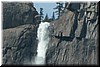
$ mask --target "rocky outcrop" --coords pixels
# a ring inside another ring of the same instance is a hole
[[[37,34],[37,26],[33,25],[29,25],[31,24],[27,25],[24,25],[9,29],[7,29],[3,30],[3,64],[15,64],[19,65],[17,64],[21,65],[24,64],[22,65],[27,64],[32,64],[33,61],[36,54],[37,46],[37,42],[36,38]]]
[[[92,2],[88,3],[66,3],[65,6],[64,12],[60,18],[59,19],[49,23],[52,25],[50,29],[50,34],[51,38],[49,43],[46,55],[46,64],[58,65],[62,65],[81,64],[97,64],[98,56],[97,58],[98,52],[97,48],[98,46],[98,31],[98,16],[97,3]],[[31,65],[34,61],[34,59],[37,53],[37,41],[36,36],[37,38],[37,32],[38,24],[36,18],[37,13],[35,9],[31,4],[25,3],[3,3],[3,43],[3,57],[2,57],[4,66],[6,64],[23,65],[27,64]],[[11,28],[12,27],[14,28]],[[8,29],[5,29],[6,28]]]
[[[3,65],[23,65],[32,64],[35,56],[37,53],[36,54],[37,48],[37,41],[36,36],[37,38],[37,32],[38,24],[39,20],[37,18],[39,17],[35,17],[39,14],[38,13],[34,7],[32,2],[24,2],[26,3],[22,2],[24,3],[18,2],[3,2],[3,47],[2,51],[3,49],[3,54],[2,58],[3,62]]]
[[[27,24],[35,24],[36,23],[36,19],[35,16],[39,14],[38,13],[34,7],[32,2],[27,3],[29,2],[22,3],[20,2],[3,2],[3,27],[4,29],[8,28],[12,28],[20,25]]]
[[[78,64],[76,65],[80,64],[78,65],[87,64],[95,64],[95,66],[98,62],[97,63],[98,57],[97,58],[98,52],[98,48],[97,50],[98,44],[98,38],[97,34],[98,36],[97,30],[98,32],[98,18],[97,3],[93,2],[88,2],[90,3],[66,3],[65,6],[64,12],[62,16],[57,20],[50,23],[54,26],[54,33],[52,35],[48,48],[46,55],[46,64],[60,65],[64,64],[65,65]]]

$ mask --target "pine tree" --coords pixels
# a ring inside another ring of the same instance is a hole
[[[42,16],[44,15],[43,12],[43,8],[40,8],[40,20],[42,21],[44,17]]]
[[[58,19],[60,17],[63,10],[63,3],[59,2],[55,3],[58,5],[53,9],[57,9],[58,10],[54,12],[58,15]]]
[[[52,20],[53,22],[55,19],[55,15],[53,11]]]
[[[44,19],[44,22],[49,22],[49,18],[47,12],[46,15]]]

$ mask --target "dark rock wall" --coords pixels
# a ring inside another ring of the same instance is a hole
[[[37,34],[37,26],[33,25],[22,25],[24,26],[20,26],[15,28],[7,29],[3,30],[3,64],[32,64],[33,61],[36,54],[37,48],[37,42],[36,38]]]
[[[50,23],[54,26],[54,33],[52,34],[53,36],[51,38],[48,48],[46,56],[46,63],[49,64],[58,65],[62,64],[66,65],[75,64],[97,64],[98,62],[97,63],[98,58],[97,53],[98,55],[98,49],[97,51],[98,44],[97,40],[98,38],[97,34],[98,28],[97,29],[98,25],[98,18],[97,3],[93,2],[84,3],[86,2],[82,3],[66,3],[65,6],[64,12],[62,16],[57,20]]]
[[[35,16],[39,14],[38,13],[35,8],[34,9],[33,3],[29,2],[30,3],[25,2],[27,3],[15,2],[2,2],[3,12],[3,28],[5,29],[6,28],[10,28],[25,24],[33,24],[37,21],[36,20]]]
[[[34,16],[38,15],[38,13],[33,5],[33,3],[31,2],[24,2],[26,3],[22,2],[23,3],[19,2],[4,2],[2,3],[3,7],[2,5],[3,11],[3,19],[2,17],[3,21],[2,20],[3,24],[3,50],[2,48],[3,52],[3,56],[2,58],[4,66],[6,64],[16,64],[14,65],[19,64],[19,65],[22,64],[32,64],[33,61],[36,54],[37,48],[37,38],[36,40],[37,35],[37,31],[38,25],[37,18]]]

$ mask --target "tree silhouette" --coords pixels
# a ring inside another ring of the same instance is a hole
[[[58,10],[54,12],[58,15],[58,19],[60,17],[63,10],[63,3],[59,2],[55,3],[58,5],[53,9],[57,10],[56,9]]]
[[[55,19],[55,15],[53,11],[52,20],[53,22]]]
[[[49,22],[49,18],[47,12],[46,15],[44,19],[44,22]]]
[[[44,17],[42,16],[44,15],[43,12],[43,8],[40,8],[40,19],[42,22]]]

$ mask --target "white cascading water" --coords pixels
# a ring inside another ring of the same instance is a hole
[[[41,22],[39,25],[39,27],[37,33],[38,43],[37,52],[37,56],[35,58],[35,64],[45,64],[45,56],[48,45],[50,39],[49,36],[49,29],[50,23],[46,22]]]

